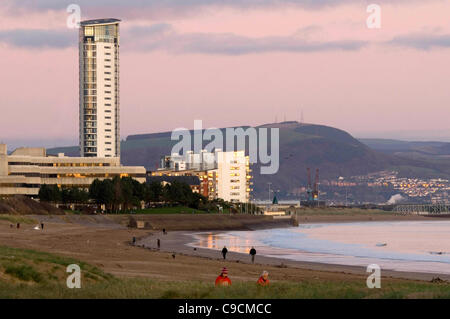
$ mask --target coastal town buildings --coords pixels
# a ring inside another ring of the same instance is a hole
[[[82,21],[79,36],[79,127],[80,157],[69,157],[61,153],[57,155],[47,155],[46,148],[19,148],[8,154],[7,144],[0,144],[0,196],[15,195],[22,195],[37,196],[41,185],[56,185],[60,187],[77,187],[87,189],[95,179],[104,179],[117,177],[131,177],[140,182],[146,182],[146,169],[141,166],[121,166],[120,160],[119,76],[119,19],[98,19]]]
[[[61,153],[56,156],[50,156],[46,154],[45,148],[20,148],[7,155],[7,144],[0,144],[0,196],[9,195],[25,195],[34,196],[38,195],[40,186],[45,184],[50,185],[56,185],[60,187],[76,187],[88,189],[91,183],[96,179],[102,180],[107,178],[120,177],[131,177],[142,183],[146,181],[146,171],[144,167],[124,166],[120,165],[120,158],[116,157],[107,158],[89,157],[68,157]]]
[[[147,173],[151,176],[197,176],[200,181],[200,193],[209,199],[215,199],[220,198],[226,201],[244,203],[249,202],[252,183],[251,180],[251,172],[249,158],[244,151],[237,151],[225,152],[217,149],[214,153],[203,150],[199,153],[195,153],[189,151],[182,155],[176,153],[169,156],[162,157],[159,170]]]

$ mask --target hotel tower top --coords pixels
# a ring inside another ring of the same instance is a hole
[[[119,19],[96,19],[81,22],[79,38],[79,133],[81,157],[120,157],[120,112],[119,89]]]

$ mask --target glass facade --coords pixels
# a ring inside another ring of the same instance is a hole
[[[80,146],[81,156],[88,157],[99,157],[120,156],[120,144],[119,75],[119,19],[102,19],[82,22],[79,36],[80,58]],[[105,133],[111,130],[100,129],[111,125],[112,119],[104,116],[105,113],[114,113],[114,128],[115,134],[106,136]],[[105,87],[109,91],[104,91]]]

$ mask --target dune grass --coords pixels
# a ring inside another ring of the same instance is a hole
[[[257,287],[254,281],[243,282],[233,281],[232,287],[214,287],[212,277],[210,282],[188,281],[163,281],[144,278],[118,278],[108,274],[93,266],[78,260],[43,252],[5,247],[0,246],[0,298],[50,298],[54,299],[79,298],[95,299],[100,298],[134,298],[193,299],[212,298],[216,299],[237,298],[285,299],[310,298],[450,298],[450,283],[435,283],[404,281],[386,282],[381,289],[368,289],[363,281],[333,281],[310,279],[300,282],[274,282],[268,287]],[[80,289],[69,289],[66,285],[67,274],[66,266],[70,264],[78,264],[82,269]]]
[[[0,220],[7,221],[13,224],[21,223],[22,224],[31,224],[36,223],[38,222],[34,219],[29,217],[16,215],[2,214],[0,216]]]
[[[66,268],[68,265],[75,264],[79,265],[86,279],[90,283],[96,283],[102,281],[112,279],[111,275],[105,273],[98,268],[81,261],[72,258],[64,257],[44,252],[0,246],[0,285],[12,288],[23,285],[27,286],[39,284],[43,286],[64,283],[67,276]]]
[[[90,299],[103,298],[129,298],[138,299],[142,298],[163,299],[225,299],[229,298],[246,299],[308,299],[312,298],[329,299],[394,298],[450,298],[450,284],[414,283],[404,283],[388,284],[380,289],[369,289],[362,283],[350,282],[350,283],[305,281],[300,283],[280,282],[274,282],[268,287],[257,287],[254,282],[238,282],[229,287],[214,287],[213,283],[191,281],[179,282],[170,282],[146,279],[127,279],[111,278],[104,281],[84,285],[79,289],[69,289],[62,283],[46,283],[31,285],[21,284],[17,285],[7,284],[0,282],[0,298],[86,298]]]

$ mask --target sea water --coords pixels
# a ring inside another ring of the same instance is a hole
[[[331,264],[362,266],[366,267],[370,264],[377,264],[383,269],[402,271],[450,274],[450,221],[413,221],[405,222],[394,221],[390,222],[369,222],[305,224],[290,228],[249,231],[234,231],[223,233],[207,232],[195,234],[195,241],[191,245],[199,247],[219,250],[226,246],[231,251],[247,253],[253,245],[259,255],[301,261]]]

